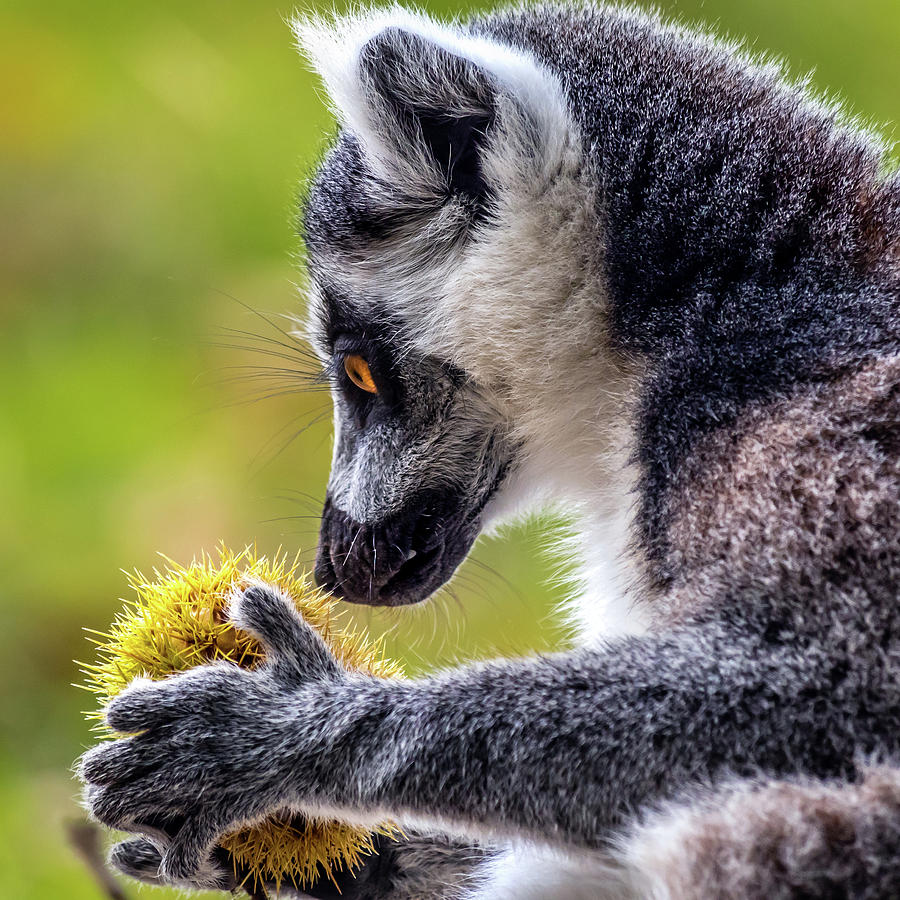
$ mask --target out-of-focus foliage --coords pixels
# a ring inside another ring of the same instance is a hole
[[[127,588],[119,568],[152,567],[158,549],[183,562],[222,539],[236,547],[255,540],[262,551],[312,549],[329,456],[329,399],[321,392],[291,393],[293,380],[249,377],[255,368],[285,364],[246,349],[278,336],[284,321],[256,316],[299,311],[293,214],[296,192],[324,145],[330,122],[313,80],[295,54],[284,21],[291,4],[183,0],[125,3],[108,0],[4,0],[0,7],[0,419],[0,603],[3,639],[0,675],[0,897],[94,900],[101,894],[63,841],[62,822],[78,812],[66,767],[91,738],[80,713],[91,701],[69,685],[78,677],[72,659],[88,653],[81,627],[106,628]],[[664,3],[670,11],[752,39],[752,46],[786,56],[798,73],[817,65],[816,83],[839,91],[865,118],[884,122],[900,119],[900,8],[894,0],[747,0]],[[552,592],[543,585],[552,568],[538,560],[539,532],[534,528],[482,546],[455,583],[455,595],[406,613],[355,613],[376,633],[392,628],[388,649],[415,670],[473,655],[558,646],[563,633],[551,622]],[[446,4],[427,4],[438,14],[450,10]]]

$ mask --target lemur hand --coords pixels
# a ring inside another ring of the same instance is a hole
[[[163,882],[194,883],[215,877],[212,853],[217,837],[280,810],[343,806],[353,802],[347,783],[352,781],[355,732],[388,712],[387,683],[344,671],[320,637],[276,590],[256,585],[239,594],[232,604],[231,617],[236,626],[254,633],[267,648],[267,662],[253,671],[225,663],[201,667],[158,683],[137,682],[110,703],[106,715],[111,728],[134,736],[95,747],[81,759],[80,773],[87,785],[86,798],[94,817],[110,827],[154,836],[164,850],[158,872]]]
[[[265,895],[326,900],[374,900],[391,896],[398,855],[405,850],[405,846],[376,835],[374,839],[376,847],[375,854],[365,857],[353,871],[345,869],[321,876],[312,884],[301,888],[284,879],[277,885],[265,885]],[[132,878],[154,885],[166,884],[160,873],[163,855],[156,843],[146,838],[138,837],[116,844],[110,854],[110,864],[119,871]],[[173,886],[191,889],[209,889],[234,892],[244,887],[249,891],[253,883],[252,879],[246,879],[226,850],[216,847],[202,870],[194,874],[189,881],[179,882]],[[476,851],[468,850],[469,858],[477,856]],[[415,845],[418,857],[423,855],[420,847]]]
[[[169,885],[187,889],[235,891],[240,889],[240,883],[227,853],[221,847],[213,849],[201,870],[194,872],[189,880],[177,883],[166,881],[161,873],[163,854],[159,847],[161,842],[158,836],[156,842],[142,836],[115,844],[109,855],[109,864],[118,871],[132,878],[153,885]]]

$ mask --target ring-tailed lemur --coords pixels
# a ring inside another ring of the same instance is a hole
[[[312,286],[311,335],[334,382],[336,437],[316,572],[320,582],[355,602],[396,605],[421,600],[449,578],[483,527],[541,502],[561,503],[580,522],[586,586],[577,603],[585,640],[570,652],[472,665],[414,680],[381,682],[345,673],[274,591],[255,587],[234,600],[234,619],[268,644],[274,661],[253,673],[222,665],[131,688],[108,708],[110,725],[135,736],[90,751],[81,762],[90,806],[99,821],[144,835],[114,849],[116,865],[144,879],[232,887],[236,876],[214,844],[220,833],[281,807],[366,823],[390,816],[411,832],[339,884],[343,898],[747,898],[900,897],[900,185],[876,139],[770,67],[756,64],[731,47],[633,10],[582,5],[519,8],[450,27],[398,9],[297,26],[298,38],[322,74],[341,124],[309,194],[303,219]]]

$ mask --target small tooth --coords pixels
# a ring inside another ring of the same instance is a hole
[[[417,550],[412,549],[407,553],[406,558],[407,562],[414,558],[417,554]]]

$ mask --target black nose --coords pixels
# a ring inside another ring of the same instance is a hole
[[[403,605],[423,600],[449,578],[459,559],[449,565],[447,538],[456,532],[446,514],[432,500],[414,504],[406,511],[373,525],[358,523],[334,506],[329,496],[324,505],[314,576],[318,585],[351,602],[373,605]]]

